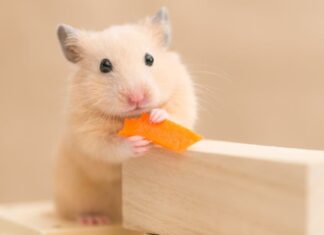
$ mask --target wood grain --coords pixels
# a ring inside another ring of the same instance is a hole
[[[150,233],[156,233],[164,235],[176,235],[180,234],[193,235],[199,234],[208,235],[324,235],[324,152],[316,151],[249,145],[214,141],[202,141],[185,154],[171,154],[161,150],[149,156],[133,159],[125,163],[123,167],[123,199],[124,227]]]
[[[133,232],[122,228],[120,226],[83,226],[74,222],[61,220],[55,215],[52,204],[49,202],[35,202],[37,203],[8,204],[0,206],[0,235],[137,235],[142,233]]]

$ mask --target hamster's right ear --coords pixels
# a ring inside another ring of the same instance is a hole
[[[78,43],[79,30],[74,28],[71,26],[63,24],[62,24],[58,26],[57,31],[58,38],[60,42],[62,50],[67,60],[68,60],[73,63],[76,63],[81,60],[81,55],[80,57],[81,52]]]
[[[168,11],[166,7],[161,7],[159,11],[156,12],[153,16],[149,18],[149,25],[154,27],[156,31],[156,36],[160,42],[162,46],[167,47],[168,47],[171,42],[171,28]]]

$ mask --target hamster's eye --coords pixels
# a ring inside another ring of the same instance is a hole
[[[146,53],[144,58],[146,66],[147,65],[148,66],[152,66],[154,62],[154,60],[153,56],[148,53]]]
[[[104,60],[103,58],[100,64],[100,70],[102,73],[106,73],[111,72],[113,68],[112,64],[109,59],[105,58]]]

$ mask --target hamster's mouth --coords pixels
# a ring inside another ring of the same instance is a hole
[[[137,117],[141,115],[143,113],[147,113],[151,111],[151,110],[155,108],[159,108],[163,106],[165,104],[161,102],[159,103],[157,103],[153,104],[153,103],[145,105],[146,106],[135,106],[129,107],[120,113],[119,116],[124,117],[122,118],[129,117]]]
[[[141,114],[145,112],[149,112],[152,108],[148,107],[137,107],[127,110],[121,114],[125,117],[130,117],[139,116]]]

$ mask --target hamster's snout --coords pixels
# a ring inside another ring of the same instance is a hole
[[[143,90],[140,90],[136,91],[128,92],[127,97],[128,103],[133,106],[140,107],[146,103],[148,99],[146,92],[142,91]]]

